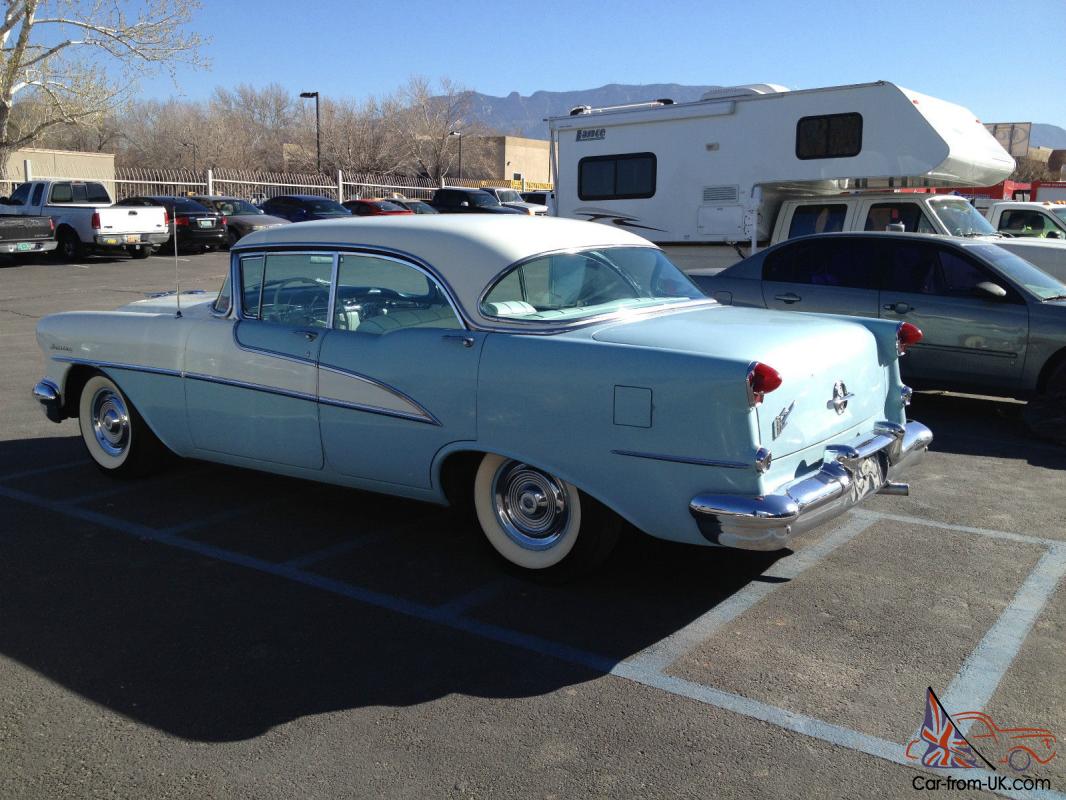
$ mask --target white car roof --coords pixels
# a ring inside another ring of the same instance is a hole
[[[355,217],[347,219],[301,222],[254,232],[242,238],[234,252],[253,250],[263,246],[293,245],[320,246],[363,246],[391,250],[414,256],[432,267],[445,278],[459,302],[473,318],[479,319],[478,298],[491,281],[509,265],[542,253],[561,250],[610,246],[654,246],[648,241],[632,233],[604,224],[549,217],[518,215],[441,215]]]

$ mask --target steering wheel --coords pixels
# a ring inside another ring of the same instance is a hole
[[[303,276],[297,276],[280,281],[274,291],[272,302],[275,311],[275,315],[279,315],[278,309],[281,307],[281,293],[288,285],[300,283],[308,284],[315,288],[322,288],[322,285],[314,279]],[[317,298],[308,306],[311,311],[315,310]],[[287,308],[292,309],[295,305],[290,303]]]

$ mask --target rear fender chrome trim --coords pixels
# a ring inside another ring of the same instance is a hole
[[[669,455],[656,453],[615,449],[610,452],[616,455],[645,459],[694,465],[726,468],[733,469],[749,469],[754,465],[741,462]]]

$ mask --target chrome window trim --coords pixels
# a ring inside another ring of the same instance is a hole
[[[628,244],[596,245],[562,248],[540,252],[513,262],[493,276],[479,295],[477,301],[477,312],[485,319],[494,322],[505,322],[515,327],[492,326],[484,329],[500,332],[549,335],[600,323],[629,318],[636,315],[655,314],[678,309],[721,305],[711,297],[704,297],[669,303],[664,303],[639,309],[623,309],[554,325],[544,320],[531,320],[525,322],[509,317],[498,317],[485,314],[481,308],[488,295],[506,275],[525,264],[548,256],[579,253],[591,250],[604,250],[626,248],[641,248],[662,251],[656,244]],[[673,266],[699,291],[699,287],[681,269]]]
[[[239,244],[230,250],[235,263],[245,257],[259,255],[265,256],[273,252],[306,253],[322,254],[329,253],[337,257],[346,253],[354,253],[375,256],[413,267],[424,274],[438,285],[464,330],[477,330],[477,324],[466,312],[464,307],[458,301],[451,286],[441,273],[430,264],[419,257],[401,250],[377,245],[370,245],[317,242],[263,244],[258,246],[250,244],[243,247]]]
[[[671,455],[648,452],[615,449],[610,452],[616,455],[645,459],[693,465],[717,467],[733,469],[749,469],[754,465],[741,462]]]
[[[457,303],[452,296],[451,288],[441,279],[420,264],[406,259],[381,253],[368,253],[361,250],[349,251],[354,254],[367,255],[387,261],[394,262],[406,267],[413,268],[427,278],[441,291],[458,322],[463,330],[469,329],[466,319],[460,312]],[[338,266],[334,278],[334,290],[338,289],[339,279],[339,261],[344,252],[338,250],[336,254]]]

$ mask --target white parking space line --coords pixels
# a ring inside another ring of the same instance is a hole
[[[916,517],[889,513],[865,509],[856,509],[851,513],[876,520],[888,520],[913,525],[938,528],[945,530],[969,533],[994,538],[1052,548],[1061,545],[1062,541],[1041,537],[1037,537],[1005,531],[948,523]]]
[[[322,548],[284,562],[284,566],[293,569],[304,569],[322,561],[341,555],[383,540],[394,532],[382,530],[360,536],[356,538],[340,542],[328,547]]]
[[[847,522],[812,546],[803,549],[775,563],[764,573],[764,577],[778,580],[766,581],[753,581],[686,626],[634,656],[630,661],[639,661],[646,670],[663,671],[680,658],[698,647],[718,630],[751,608],[782,585],[795,578],[808,568],[817,563],[838,547],[849,541],[875,523],[875,519],[853,516]]]
[[[916,771],[943,777],[951,776],[961,781],[993,777],[997,774],[986,770],[931,770],[905,758],[905,745],[866,734],[705,685],[662,674],[642,663],[627,661],[617,665],[611,673],[635,682],[771,724],[775,726],[911,768]],[[1039,798],[1043,800],[1066,800],[1066,794],[1055,791],[1018,791],[1006,789],[994,793],[1011,798]]]
[[[487,639],[611,675],[767,723],[780,728],[892,762],[920,772],[962,780],[993,775],[980,770],[931,770],[904,758],[905,745],[889,741],[705,685],[662,674],[659,659],[639,656],[623,662],[578,648],[463,616],[470,601],[449,603],[435,608],[421,603],[335,580],[327,577],[178,536],[175,532],[183,526],[159,530],[81,508],[43,499],[23,491],[0,485],[0,495],[38,508],[91,522],[124,534],[189,551],[213,559],[285,579],[409,617],[441,625]],[[826,553],[860,532],[876,518],[859,527],[860,520],[853,520],[825,539]],[[1042,800],[1066,800],[1066,794],[1054,791],[1024,791],[1000,790],[995,793],[1012,798],[1038,798]],[[1048,578],[1039,579],[1023,598],[1043,592],[1042,582],[1059,573],[1059,554],[1045,565]],[[1035,619],[1043,605],[1029,605],[1027,612]],[[475,596],[497,585],[493,582],[463,597]],[[808,556],[812,564],[825,554]],[[841,540],[830,544],[834,536]]]
[[[1066,546],[1062,545],[1050,548],[1041,558],[999,618],[966,660],[940,699],[948,710],[982,711],[991,698],[1007,670],[1017,655],[1035,622],[1050,600],[1066,572]]]
[[[437,607],[438,612],[447,616],[459,617],[476,606],[494,597],[507,589],[515,585],[515,580],[505,576],[491,581],[451,600]]]
[[[82,460],[57,464],[0,475],[0,482],[5,482],[35,476],[48,474],[54,472],[87,465],[88,461]]]

